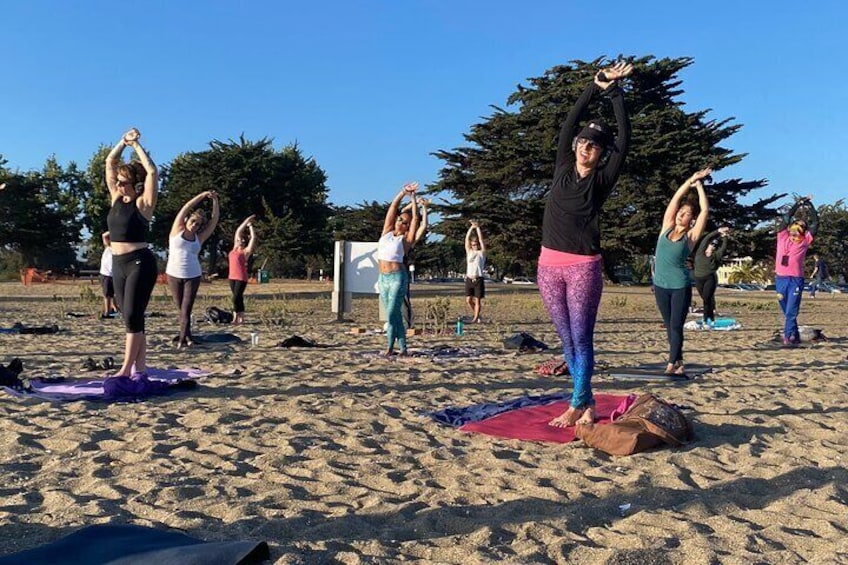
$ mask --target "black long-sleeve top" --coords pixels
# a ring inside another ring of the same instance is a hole
[[[779,225],[778,232],[788,228],[794,220],[797,209],[803,205],[808,207],[810,211],[810,219],[807,226],[807,229],[814,237],[817,233],[819,220],[816,208],[808,199],[802,198],[795,202],[791,209],[784,214]]]
[[[597,168],[585,177],[579,178],[575,165],[576,158],[572,145],[573,138],[577,133],[578,123],[594,95],[601,91],[593,82],[586,88],[568,114],[561,128],[553,182],[545,207],[542,231],[542,245],[553,250],[581,255],[598,255],[601,250],[600,239],[599,214],[603,204],[608,197],[617,180],[629,148],[631,128],[625,109],[622,89],[614,85],[603,91],[611,100],[617,124],[617,134],[609,158],[603,167]]]
[[[696,278],[705,278],[713,275],[721,265],[723,254],[725,253],[727,245],[727,238],[721,236],[720,232],[716,230],[703,237],[695,251],[694,260],[693,276]],[[706,251],[708,247],[716,238],[722,238],[719,246],[710,257],[706,257]]]

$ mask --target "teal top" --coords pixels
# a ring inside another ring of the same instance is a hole
[[[689,255],[688,239],[685,235],[678,241],[671,241],[668,237],[673,228],[669,228],[659,236],[655,253],[655,270],[653,280],[655,286],[666,289],[678,289],[685,288],[691,285],[689,271],[686,266],[686,261]]]

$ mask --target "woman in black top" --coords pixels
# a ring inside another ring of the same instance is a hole
[[[146,379],[146,342],[144,315],[158,275],[156,259],[147,242],[148,231],[157,200],[158,184],[158,171],[146,152],[139,143],[140,133],[134,128],[126,132],[109,154],[106,161],[106,181],[110,194],[111,207],[107,219],[112,244],[113,260],[113,281],[117,304],[122,313],[126,328],[125,351],[123,363],[115,376],[130,376],[136,379]],[[132,147],[139,160],[128,163],[121,162],[121,154],[126,147]]]
[[[709,233],[701,238],[693,252],[693,277],[696,288],[703,301],[703,320],[705,324],[709,325],[715,321],[715,293],[718,282],[717,271],[721,265],[723,256],[726,249],[730,228],[724,227]]]
[[[564,358],[573,381],[573,391],[569,409],[548,424],[557,427],[567,427],[579,423],[593,423],[595,415],[591,384],[594,362],[593,333],[603,286],[601,260],[599,217],[602,206],[616,182],[629,147],[630,125],[624,106],[623,94],[616,81],[632,74],[633,66],[627,63],[618,63],[596,74],[592,83],[583,92],[569,112],[560,132],[553,182],[545,207],[542,231],[542,248],[538,262],[537,278],[541,296],[563,345]],[[617,131],[614,136],[607,125],[598,120],[591,120],[582,130],[578,130],[578,123],[593,97],[601,92],[611,100],[617,123]]]

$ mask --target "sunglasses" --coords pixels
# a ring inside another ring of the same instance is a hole
[[[117,186],[130,186],[133,184],[129,181],[125,180],[117,180],[116,182]]]
[[[409,226],[410,224],[410,222],[405,220],[402,218],[397,218],[396,222],[398,222],[402,224],[403,225]]]
[[[591,140],[584,138],[578,138],[577,143],[582,146],[587,146],[591,150],[597,149],[598,150],[602,149],[601,145]]]

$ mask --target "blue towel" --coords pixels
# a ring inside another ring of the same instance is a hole
[[[526,407],[544,405],[570,399],[572,394],[562,392],[543,395],[528,395],[498,403],[487,403],[458,408],[453,407],[438,411],[429,412],[425,414],[440,423],[457,428],[471,422],[478,422],[502,413]]]

